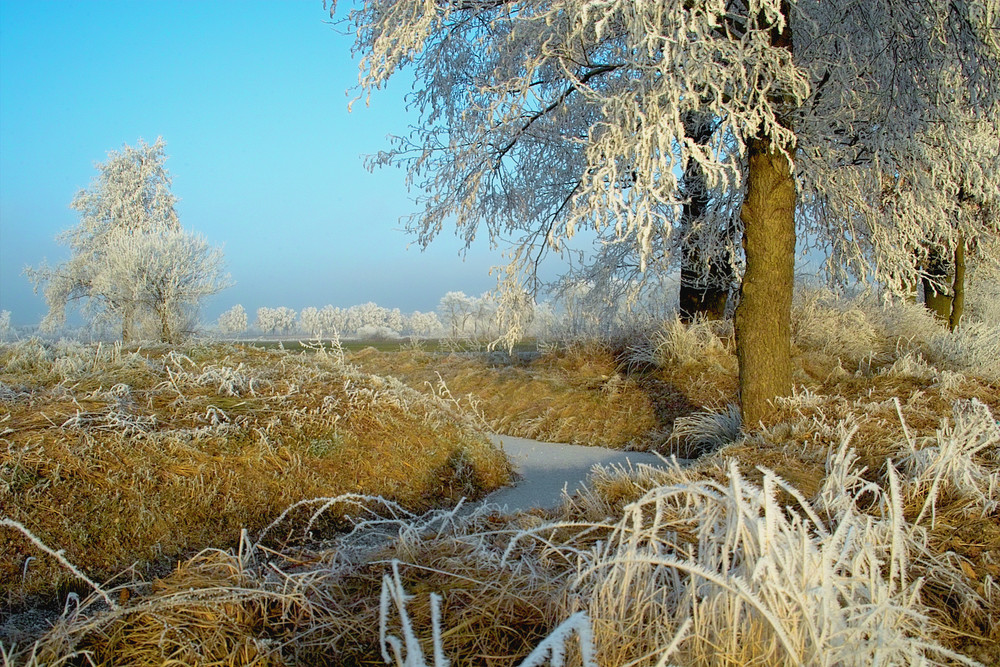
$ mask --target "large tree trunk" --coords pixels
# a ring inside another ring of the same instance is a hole
[[[735,328],[739,377],[739,388],[744,430],[753,428],[773,409],[773,398],[791,395],[792,386],[791,335],[791,308],[794,285],[796,187],[790,159],[766,135],[760,133],[747,142],[748,171],[745,196],[740,215],[744,227],[743,242],[746,266],[741,288],[740,303],[735,314]],[[791,12],[789,0],[783,0],[781,9],[786,20],[782,30],[772,27],[772,45],[792,51]],[[794,154],[795,145],[785,145],[785,153]],[[780,98],[773,98],[772,103],[781,104]]]
[[[951,260],[946,256],[944,247],[938,246],[931,246],[928,250],[928,256],[926,268],[926,275],[922,278],[925,307],[939,320],[946,322],[950,320],[952,309],[952,295],[947,292],[947,286],[951,279]]]
[[[740,213],[744,227],[743,244],[747,267],[741,286],[741,299],[735,315],[735,327],[739,376],[739,388],[744,428],[752,428],[770,412],[772,398],[791,394],[792,380],[790,315],[794,283],[795,226],[796,189],[789,161],[768,139],[759,136],[748,143],[748,173],[745,199]]]
[[[690,161],[685,169],[682,185],[686,200],[682,208],[681,225],[684,237],[681,255],[681,277],[678,309],[682,322],[692,322],[697,315],[709,319],[722,319],[725,315],[729,291],[734,278],[729,253],[715,257],[705,257],[703,248],[699,247],[699,232],[694,229],[709,208],[709,195],[704,172],[696,162]],[[701,146],[707,144],[712,134],[711,123],[692,114],[684,119],[685,134]],[[731,239],[734,232],[731,225],[724,233]]]
[[[959,327],[964,311],[965,289],[965,244],[964,237],[960,235],[958,239],[954,253],[954,280],[953,284],[951,310],[949,321],[949,327],[951,331],[955,331]]]

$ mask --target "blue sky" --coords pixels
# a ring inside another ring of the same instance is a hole
[[[403,96],[411,82],[404,77],[349,113],[347,92],[357,82],[357,63],[350,55],[351,38],[332,28],[321,0],[269,1],[62,2],[0,0],[0,309],[11,310],[15,325],[35,324],[45,312],[44,302],[20,273],[25,265],[63,261],[69,254],[53,237],[78,222],[68,205],[79,188],[87,187],[108,150],[161,136],[167,141],[168,164],[182,224],[224,247],[229,271],[236,285],[207,302],[203,315],[207,321],[237,302],[251,312],[260,306],[347,306],[368,301],[409,311],[433,309],[443,292],[454,289],[477,294],[495,285],[488,268],[501,262],[500,254],[479,243],[462,260],[461,243],[448,232],[423,253],[401,229],[400,217],[415,210],[400,170],[365,171],[361,156],[387,147],[388,134],[403,134],[416,118],[405,113]]]

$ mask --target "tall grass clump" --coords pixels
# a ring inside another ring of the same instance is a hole
[[[671,453],[681,458],[696,458],[737,440],[740,436],[742,421],[739,405],[731,404],[721,411],[701,411],[675,420],[670,439],[672,447]]]
[[[976,399],[957,401],[953,409],[953,423],[946,420],[933,436],[918,439],[907,434],[899,465],[906,474],[906,488],[910,497],[925,498],[918,520],[929,513],[933,528],[935,508],[940,499],[950,497],[952,504],[960,503],[966,512],[982,516],[995,515],[1000,507],[1000,433],[1000,427],[988,407]]]
[[[771,471],[764,470],[761,485],[746,480],[735,462],[728,462],[724,480],[700,479],[680,473],[677,483],[652,488],[627,508],[608,539],[580,555],[575,578],[566,598],[567,609],[585,609],[592,620],[601,665],[651,664],[661,658],[664,648],[672,646],[679,631],[688,631],[670,660],[679,665],[810,665],[935,664],[942,660],[977,664],[931,640],[935,628],[928,609],[920,601],[921,581],[911,575],[908,566],[915,548],[913,533],[904,518],[898,478],[891,471],[888,491],[872,484],[842,491],[828,514]],[[795,499],[789,506],[779,501],[781,495]],[[862,511],[874,503],[876,511]]]
[[[802,350],[819,351],[838,358],[848,371],[869,371],[890,366],[909,355],[908,364],[924,361],[939,371],[962,372],[991,381],[1000,379],[1000,320],[966,317],[959,328],[953,332],[936,320],[922,305],[903,300],[885,301],[870,295],[847,297],[826,289],[800,286],[793,305],[792,330],[793,342]]]
[[[659,367],[684,366],[699,364],[726,364],[726,360],[733,355],[730,343],[733,334],[731,321],[725,320],[701,320],[688,324],[681,321],[678,315],[664,321],[649,335],[647,340],[634,346],[631,351],[633,362],[649,362]]]

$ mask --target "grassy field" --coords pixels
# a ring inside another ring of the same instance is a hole
[[[14,664],[349,664],[444,665],[560,664],[613,665],[739,665],[1000,664],[1000,352],[1000,328],[973,323],[951,335],[917,308],[845,301],[807,292],[794,307],[796,395],[779,401],[767,422],[742,430],[731,405],[736,387],[731,332],[725,324],[668,322],[642,336],[543,347],[537,359],[449,352],[427,346],[337,353],[226,347],[138,351],[61,349],[26,342],[3,351],[4,466],[3,508],[95,581],[95,591],[9,525],[0,534],[8,610],[35,600],[64,603],[69,590],[79,597],[37,642],[7,634],[3,659]],[[588,492],[567,500],[556,512],[501,516],[489,507],[467,514],[440,509],[461,494],[501,484],[507,471],[475,433],[476,424],[511,434],[703,456],[690,468],[597,470]],[[170,524],[147,544],[173,544],[173,556],[145,555],[146,564],[178,561],[168,574],[138,567],[106,582],[144,552],[114,522],[111,507],[126,507],[121,524]],[[165,538],[189,530],[199,537],[182,547]],[[303,502],[282,513],[295,500],[348,493],[337,501]],[[350,455],[323,469],[324,459],[351,447]],[[252,478],[229,504],[219,498]],[[112,495],[133,484],[131,496]]]
[[[326,350],[295,353],[240,346],[135,349],[27,342],[4,347],[0,353],[0,397],[3,407],[0,497],[4,515],[20,523],[98,581],[125,572],[123,584],[169,571],[177,561],[208,547],[230,548],[238,543],[242,529],[255,535],[288,506],[300,500],[346,494],[379,495],[413,511],[423,511],[491,490],[509,480],[507,465],[454,404],[417,393],[395,381],[362,373]],[[0,599],[7,611],[28,608],[87,588],[53,559],[38,553],[22,534],[5,529],[0,532]],[[297,536],[301,516],[293,515],[271,532],[267,546],[284,545]],[[321,538],[343,522],[326,520],[311,527],[311,539]]]

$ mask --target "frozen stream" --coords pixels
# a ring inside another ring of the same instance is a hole
[[[607,465],[616,464],[627,466],[640,464],[663,465],[663,461],[657,455],[647,452],[628,452],[604,448],[545,442],[524,438],[503,435],[489,434],[491,441],[507,454],[520,478],[513,486],[502,488],[488,495],[482,502],[505,506],[511,512],[528,510],[534,508],[552,508],[559,504],[564,488],[571,494],[584,484],[593,466],[597,464]]]

